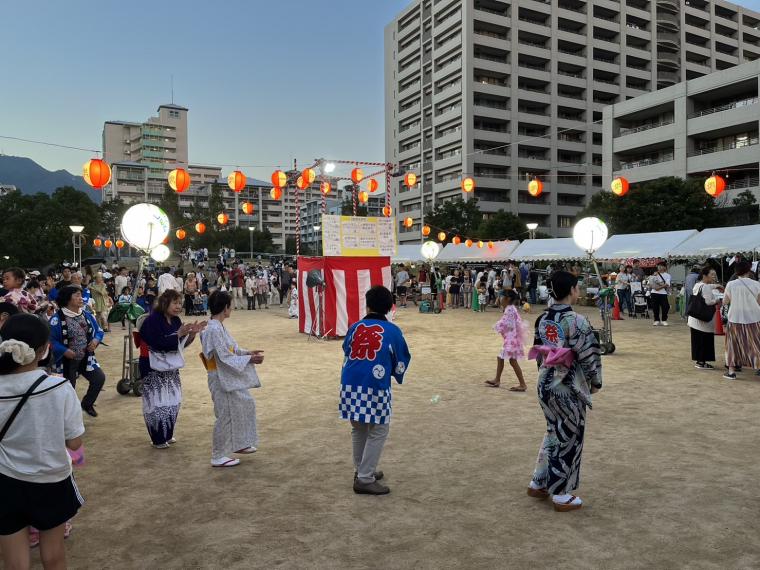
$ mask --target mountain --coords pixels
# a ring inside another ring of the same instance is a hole
[[[95,190],[85,183],[81,176],[76,176],[65,170],[49,171],[31,159],[23,157],[0,155],[0,184],[8,184],[15,185],[25,194],[33,194],[39,192],[51,194],[60,186],[72,186],[78,190],[85,192],[94,202],[101,203],[100,191]]]

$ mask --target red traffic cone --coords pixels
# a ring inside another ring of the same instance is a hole
[[[620,312],[619,299],[617,295],[615,295],[613,311],[613,320],[623,320],[620,315]]]
[[[724,336],[725,334],[724,328],[722,322],[721,308],[721,304],[717,303],[715,306],[716,311],[715,320],[715,336]]]

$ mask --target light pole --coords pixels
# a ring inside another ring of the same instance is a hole
[[[70,225],[69,227],[73,234],[72,238],[73,248],[73,253],[74,257],[73,261],[77,264],[77,268],[81,270],[82,237],[81,235],[84,229],[84,226],[78,225]],[[78,257],[76,256],[78,251]]]
[[[535,233],[538,226],[538,223],[527,223],[526,226],[529,231],[529,239],[535,239]]]
[[[253,225],[249,225],[248,230],[249,230],[250,244],[250,254],[252,261],[253,259],[253,233],[255,229]]]

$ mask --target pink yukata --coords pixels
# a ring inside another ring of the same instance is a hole
[[[514,305],[508,305],[501,318],[493,327],[503,338],[503,346],[498,358],[507,361],[511,359],[520,360],[525,358],[525,351],[523,337],[525,333],[525,327],[518,310]]]

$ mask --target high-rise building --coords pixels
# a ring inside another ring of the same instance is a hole
[[[416,222],[410,230],[399,226],[400,242],[419,241],[422,214],[444,200],[461,195],[460,182],[465,175],[475,177],[480,208],[487,214],[503,209],[519,215],[522,220],[539,224],[539,230],[559,236],[568,235],[576,215],[592,194],[602,189],[602,111],[606,106],[760,57],[760,13],[720,0],[518,0],[415,0],[385,28],[386,159],[418,174],[419,182],[411,191],[397,178],[393,201],[399,220],[410,215]],[[536,198],[528,194],[528,181],[535,177],[543,182],[543,194]]]

